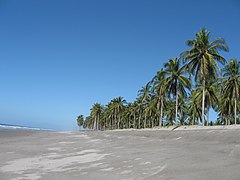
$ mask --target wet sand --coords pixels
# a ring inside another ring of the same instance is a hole
[[[92,131],[84,132],[61,132],[39,131],[13,130],[0,130],[0,180],[35,180],[39,179],[48,180],[58,180],[101,179],[105,180],[122,179],[161,179],[165,180],[176,179],[180,180],[195,179],[229,179],[240,179],[240,127],[231,126],[227,128],[191,128],[181,127],[173,131],[169,128],[166,130],[127,130],[96,132]]]

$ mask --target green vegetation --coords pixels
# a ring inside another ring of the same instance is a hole
[[[84,116],[83,115],[79,115],[77,118],[77,123],[80,129],[81,125],[82,127],[84,123]]]
[[[228,63],[225,59],[219,52],[224,51],[228,52],[229,48],[223,38],[217,38],[210,42],[210,32],[203,28],[200,32],[196,33],[195,39],[186,42],[190,49],[181,53],[180,57],[170,60],[164,64],[164,68],[159,71],[147,84],[138,91],[138,96],[134,102],[127,103],[123,97],[118,97],[111,100],[106,106],[96,103],[92,106],[90,116],[86,117],[84,124],[82,115],[77,125],[83,125],[83,127],[97,130],[131,128],[151,128],[156,126],[183,125],[193,125],[197,124],[208,125],[213,125],[213,122],[209,122],[209,112],[212,107],[218,114],[218,118],[215,124],[236,124],[240,122],[240,62],[235,59],[231,59]],[[220,65],[225,65],[221,70]]]

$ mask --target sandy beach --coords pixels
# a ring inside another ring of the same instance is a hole
[[[16,130],[0,130],[0,179],[3,180],[57,180],[102,179],[106,180],[121,179],[161,179],[165,180],[176,179],[180,180],[195,179],[226,179],[231,180],[240,178],[240,130],[239,126],[229,126],[227,127],[213,127],[209,128],[193,127],[181,127],[173,131],[169,128],[162,130],[157,129],[153,130],[130,130],[108,131],[97,132],[93,131],[77,132],[62,132],[40,131]]]

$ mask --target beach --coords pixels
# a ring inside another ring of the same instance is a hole
[[[63,132],[24,130],[0,130],[0,179],[3,180],[57,180],[102,179],[107,180],[130,179],[161,179],[165,180],[176,179],[180,180],[197,179],[239,179],[240,175],[240,126],[222,126],[220,127],[180,127],[174,130],[170,128],[160,129],[101,131]]]

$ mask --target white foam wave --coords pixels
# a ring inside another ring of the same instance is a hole
[[[15,129],[30,130],[51,130],[49,129],[36,128],[23,126],[10,125],[6,125],[0,124],[0,128],[5,129]]]

